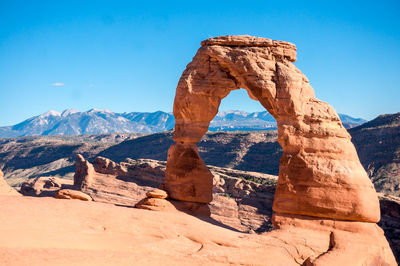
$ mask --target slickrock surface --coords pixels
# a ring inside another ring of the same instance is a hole
[[[0,169],[0,195],[21,195],[14,189],[10,186],[8,184],[4,179],[3,177],[3,173]]]
[[[188,64],[179,81],[176,91],[174,106],[174,115],[176,120],[174,138],[175,144],[169,149],[165,182],[166,188],[171,198],[184,201],[211,202],[209,187],[211,177],[208,171],[201,167],[202,162],[197,153],[196,144],[206,132],[210,122],[217,113],[221,100],[228,95],[231,90],[245,88],[251,98],[259,101],[276,119],[278,124],[278,140],[284,151],[280,164],[280,174],[273,209],[279,213],[286,213],[334,219],[373,222],[379,222],[379,202],[373,186],[359,160],[355,149],[335,110],[328,104],[315,98],[313,90],[308,80],[292,62],[296,60],[296,49],[294,44],[249,36],[223,36],[205,40],[190,64]],[[186,154],[190,154],[189,159],[185,160]]]
[[[301,221],[296,223],[296,228],[290,225],[286,225],[270,233],[261,235],[236,232],[180,212],[157,212],[116,206],[102,203],[27,197],[0,196],[0,213],[7,213],[0,216],[0,265],[167,265],[225,265],[230,264],[253,265],[299,265],[308,260],[317,265],[339,265],[326,263],[325,259],[340,253],[337,261],[345,265],[383,265],[383,261],[396,265],[388,256],[388,248],[378,244],[382,239],[380,230],[373,223],[365,226],[354,225],[351,229],[339,224],[337,230],[329,226],[310,229]],[[354,256],[346,258],[358,260],[343,262],[344,256],[355,249]],[[361,249],[370,256],[358,256]],[[308,222],[314,227],[313,221]]]

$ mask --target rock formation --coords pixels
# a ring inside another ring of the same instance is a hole
[[[76,170],[74,177],[74,187],[92,197],[94,201],[110,203],[133,207],[137,202],[145,197],[146,193],[157,187],[162,183],[164,172],[160,169],[152,166],[151,160],[147,162],[139,162],[129,159],[125,162],[118,164],[104,157],[96,157],[93,164],[85,160],[81,154],[77,155]]]
[[[213,176],[213,200],[208,206],[200,203],[192,203],[166,199],[168,195],[164,190],[158,189],[164,181],[166,162],[147,159],[134,160],[127,158],[124,162],[116,163],[109,159],[102,157],[96,157],[92,164],[81,157],[77,156],[75,181],[77,182],[74,187],[87,194],[95,201],[131,207],[135,206],[144,209],[153,210],[174,211],[179,210],[196,215],[209,216],[214,220],[239,231],[246,232],[252,231],[265,232],[271,228],[272,204],[277,176],[210,166],[209,167]],[[80,180],[79,176],[90,179],[89,183],[84,180]],[[78,188],[78,184],[85,183],[88,185]],[[88,169],[93,169],[89,174]]]
[[[80,191],[69,189],[61,189],[56,193],[55,198],[62,199],[75,199],[85,201],[92,201],[92,198],[88,195]]]
[[[38,178],[33,178],[21,184],[20,193],[21,193],[26,196],[55,196],[57,192],[61,189],[64,184],[65,186],[66,180],[54,177],[36,177]]]
[[[174,114],[176,121],[174,139],[177,143],[169,149],[165,185],[171,197],[180,200],[206,203],[211,201],[211,174],[204,168],[196,148],[196,144],[206,132],[210,122],[217,113],[221,100],[228,95],[231,90],[245,88],[251,98],[259,101],[276,119],[278,124],[278,140],[284,150],[280,166],[280,173],[274,205],[274,210],[279,213],[287,213],[335,219],[374,222],[379,222],[379,202],[372,184],[358,159],[356,151],[350,140],[350,136],[342,125],[338,116],[332,107],[316,98],[307,78],[298,70],[292,62],[296,61],[296,47],[290,43],[248,36],[223,36],[205,40],[196,55],[183,73],[176,90],[174,105]]]
[[[199,156],[196,144],[206,132],[210,122],[216,116],[221,101],[232,90],[245,88],[251,98],[260,102],[277,121],[278,127],[278,141],[284,150],[280,161],[279,176],[273,205],[275,234],[282,230],[301,232],[302,228],[315,230],[321,233],[320,237],[326,237],[326,250],[315,256],[305,255],[303,262],[312,265],[334,265],[350,261],[356,265],[385,264],[395,264],[395,260],[381,229],[376,224],[380,219],[379,201],[373,186],[359,160],[350,136],[343,126],[336,112],[330,105],[315,98],[314,92],[308,80],[292,62],[296,61],[296,48],[292,43],[248,36],[222,36],[203,41],[197,53],[182,75],[177,86],[173,110],[176,121],[174,136],[175,144],[171,146],[168,152],[165,180],[165,188],[172,199],[183,201],[206,204],[212,201],[212,175]],[[372,239],[376,239],[376,248],[369,248]]]
[[[10,186],[8,184],[4,179],[3,177],[3,173],[0,169],[0,195],[21,195],[14,189]]]
[[[360,250],[364,253],[364,257],[368,257],[380,248],[382,238],[377,230],[373,235],[368,233],[358,234],[350,231],[340,234],[332,233],[329,225],[313,225],[314,229],[302,227],[282,227],[266,234],[252,234],[237,232],[186,214],[181,212],[157,212],[123,207],[95,202],[85,202],[78,200],[61,200],[46,198],[0,196],[0,220],[0,265],[165,265],[262,265],[266,266],[285,265],[316,265],[315,258],[319,256],[323,257],[336,250],[338,255],[355,250],[361,255]],[[358,264],[354,257],[339,256],[335,262],[321,265],[397,265],[393,262],[377,258],[371,263]],[[346,245],[334,247],[340,242]]]

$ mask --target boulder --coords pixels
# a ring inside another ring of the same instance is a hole
[[[64,189],[60,190],[56,193],[55,198],[62,199],[76,199],[84,201],[92,201],[92,198],[88,195],[80,191],[69,189]]]
[[[146,193],[146,196],[149,198],[155,198],[166,199],[168,196],[167,192],[164,190],[159,189],[155,189],[153,190],[152,190]]]

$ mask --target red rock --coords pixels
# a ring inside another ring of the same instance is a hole
[[[296,60],[296,49],[294,44],[249,36],[222,36],[205,40],[193,59],[187,66],[178,83],[174,103],[175,128],[174,137],[175,144],[169,150],[166,170],[165,187],[171,198],[185,202],[206,203],[210,201],[209,170],[203,167],[196,167],[204,164],[197,153],[196,144],[206,132],[210,122],[217,113],[221,100],[233,90],[244,88],[252,99],[259,101],[277,121],[278,129],[278,141],[283,149],[273,206],[275,212],[273,221],[274,230],[266,235],[296,246],[285,250],[290,254],[297,253],[301,257],[291,256],[298,265],[396,265],[395,259],[381,229],[375,224],[380,218],[379,201],[373,186],[359,160],[355,149],[335,110],[328,104],[315,98],[314,92],[308,80],[292,62]],[[278,259],[282,254],[277,250],[269,250],[275,265],[288,265]],[[300,247],[301,243],[312,243],[319,248],[311,252]],[[240,179],[229,186],[239,190],[246,188]]]
[[[28,196],[55,196],[56,193],[61,189],[64,184],[68,183],[70,182],[54,177],[36,177],[38,178],[33,178],[21,184],[21,188],[20,191],[23,195]]]
[[[8,184],[4,179],[3,177],[3,173],[0,169],[0,195],[22,195],[19,193],[9,185]]]
[[[332,228],[333,221],[327,227],[319,224],[328,220],[321,219],[305,224],[304,220],[297,222],[292,219],[292,223],[297,223],[296,227],[284,222],[280,228],[264,234],[250,234],[229,230],[209,221],[179,212],[153,212],[93,202],[58,200],[50,198],[41,198],[6,196],[0,196],[0,213],[7,216],[0,216],[0,265],[177,265],[264,265],[268,266],[283,265],[305,265],[309,262],[315,265],[396,265],[388,246],[375,224],[369,223],[361,223],[369,226],[350,226],[359,222],[345,222],[350,228],[339,225],[337,229]],[[365,256],[360,256],[362,250]]]
[[[170,148],[166,170],[165,187],[171,198],[186,201],[207,203],[211,201],[210,175],[197,153],[196,144],[206,132],[210,122],[217,113],[221,100],[228,95],[230,91],[242,88],[246,89],[251,98],[257,100],[276,118],[278,126],[278,140],[284,151],[281,161],[279,178],[273,208],[275,212],[296,214],[335,219],[371,222],[376,222],[380,219],[378,198],[372,184],[360,163],[355,149],[346,130],[341,123],[337,113],[330,105],[315,98],[313,90],[308,80],[292,62],[296,60],[296,47],[290,43],[249,36],[222,36],[203,41],[201,47],[182,75],[177,86],[174,104],[174,115],[176,120],[174,138],[177,143]]]
[[[176,209],[174,205],[169,201],[165,199],[159,198],[145,198],[137,203],[135,206],[136,208],[149,210],[158,211],[176,211]]]
[[[303,265],[325,266],[344,265],[396,265],[395,259],[388,243],[384,236],[383,230],[377,225],[373,223],[341,221],[288,214],[274,214],[273,219],[274,227],[277,234],[283,231],[295,231],[300,232],[304,230],[313,230],[321,236],[330,236],[327,240],[320,240],[320,247],[326,246],[326,250],[317,256],[311,256],[307,258]],[[305,236],[304,237],[310,240],[310,236]],[[280,234],[280,238],[283,238],[283,234]]]
[[[118,164],[106,158],[101,157],[97,157],[92,164],[84,159],[81,155],[77,157],[74,187],[91,196],[94,201],[103,202],[133,207],[142,199],[144,198],[146,193],[161,184],[164,176],[164,171],[150,167],[151,162],[134,162],[133,164],[125,162]]]
[[[88,162],[84,158],[81,154],[77,154],[76,165],[76,170],[74,176],[74,185],[77,189],[81,189],[89,186],[92,182],[94,171],[93,165]]]
[[[155,198],[166,199],[168,196],[167,192],[164,190],[159,189],[155,189],[153,190],[152,190],[146,193],[146,196],[149,198]]]
[[[200,157],[195,144],[175,144],[168,150],[168,162],[165,175],[165,188],[168,192],[168,194],[171,198],[184,201],[204,203],[208,203],[212,201],[212,194],[213,176]]]
[[[61,189],[56,193],[55,198],[62,199],[76,199],[84,201],[92,201],[92,198],[88,195],[80,191],[69,189]]]

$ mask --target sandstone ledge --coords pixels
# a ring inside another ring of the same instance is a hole
[[[308,229],[306,225],[295,228],[290,226],[261,235],[241,233],[223,228],[214,224],[180,212],[156,212],[92,202],[58,200],[50,198],[41,198],[6,196],[0,196],[0,213],[7,213],[7,217],[0,216],[0,234],[2,238],[0,245],[0,265],[132,265],[178,265],[223,265],[230,264],[253,265],[297,265],[305,263],[312,265],[337,265],[335,259],[333,264],[319,264],[318,260],[326,256],[335,255],[335,251],[340,251],[341,256],[339,261],[354,265],[371,265],[396,264],[381,237],[378,243],[376,237],[379,233],[373,232],[369,234],[350,233],[336,229],[322,230]],[[361,251],[368,251],[368,256],[359,256]],[[332,231],[335,237],[332,245]]]

